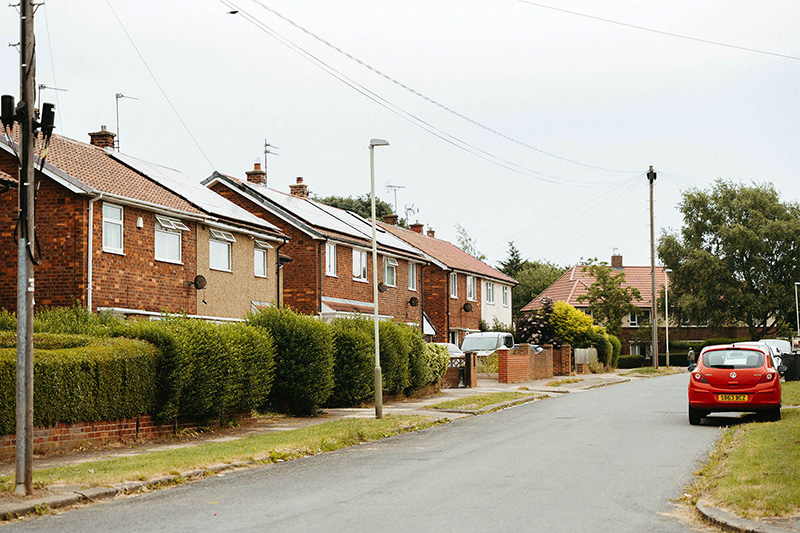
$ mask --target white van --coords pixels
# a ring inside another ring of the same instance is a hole
[[[510,349],[513,348],[515,343],[512,334],[504,332],[483,332],[479,333],[471,333],[465,336],[461,346],[462,353],[467,351],[476,352],[478,356],[487,356],[493,353],[502,346],[506,346]]]

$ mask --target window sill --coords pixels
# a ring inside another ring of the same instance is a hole
[[[353,278],[353,282],[354,281],[361,283],[368,283],[370,282],[366,279],[358,278]]]
[[[184,263],[180,260],[174,260],[159,258],[155,258],[155,261],[160,262],[178,265],[184,265]]]
[[[269,277],[265,275],[264,276],[258,275],[254,275],[255,278],[262,279],[269,279]]]
[[[221,269],[217,268],[209,267],[209,270],[220,272],[232,273],[232,270],[226,269]]]
[[[326,273],[326,277],[337,278],[338,278],[338,275]]]
[[[123,250],[120,250],[106,249],[101,250],[105,253],[124,256],[126,255]]]

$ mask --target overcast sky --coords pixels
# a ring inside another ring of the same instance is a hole
[[[795,0],[763,2],[728,0],[624,1],[540,0],[548,6],[674,34],[794,57],[788,58],[679,38],[512,0],[372,1],[207,0],[137,1],[48,0],[36,13],[37,83],[67,91],[43,90],[43,101],[57,102],[57,133],[83,141],[102,125],[116,131],[115,93],[138,98],[119,100],[120,151],[180,170],[200,182],[214,170],[240,177],[263,157],[265,138],[279,155],[267,157],[268,185],[284,192],[301,175],[314,195],[360,196],[369,192],[369,140],[385,138],[391,146],[375,148],[377,194],[394,205],[396,196],[385,187],[394,184],[401,217],[413,206],[412,218],[436,230],[436,236],[456,242],[456,223],[463,226],[492,265],[505,258],[511,240],[526,258],[570,265],[591,256],[608,261],[614,250],[622,254],[626,265],[649,265],[648,165],[655,166],[656,232],[679,229],[682,221],[676,205],[687,188],[708,188],[716,177],[747,183],[773,183],[787,202],[800,199],[796,170],[800,165],[800,115],[795,95],[800,84],[800,4]],[[0,43],[0,93],[19,95],[18,50]],[[0,33],[9,44],[19,41],[19,18],[14,7],[0,9]]]

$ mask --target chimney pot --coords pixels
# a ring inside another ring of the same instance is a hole
[[[261,165],[259,162],[255,162],[253,171],[247,171],[246,174],[248,182],[256,183],[257,184],[266,185],[266,172],[261,169]]]
[[[388,214],[383,216],[383,222],[387,224],[393,225],[397,225],[398,223],[398,215],[396,214]]]
[[[427,236],[433,238],[435,237],[435,230],[434,230],[430,228],[427,231]]]
[[[424,226],[423,224],[416,222],[418,223],[411,224],[410,227],[411,230],[419,234],[423,234],[423,230]]]
[[[100,131],[96,132],[89,132],[90,139],[90,143],[95,146],[103,148],[114,148],[114,139],[117,135],[115,133],[108,131],[106,125],[102,125]]]
[[[290,185],[290,193],[294,196],[302,198],[308,198],[308,187],[303,182],[303,177],[296,177],[296,184]]]

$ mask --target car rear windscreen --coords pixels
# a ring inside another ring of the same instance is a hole
[[[736,369],[757,368],[763,365],[764,361],[764,355],[761,351],[742,349],[732,349],[728,350],[714,350],[703,353],[703,365],[709,368]]]

